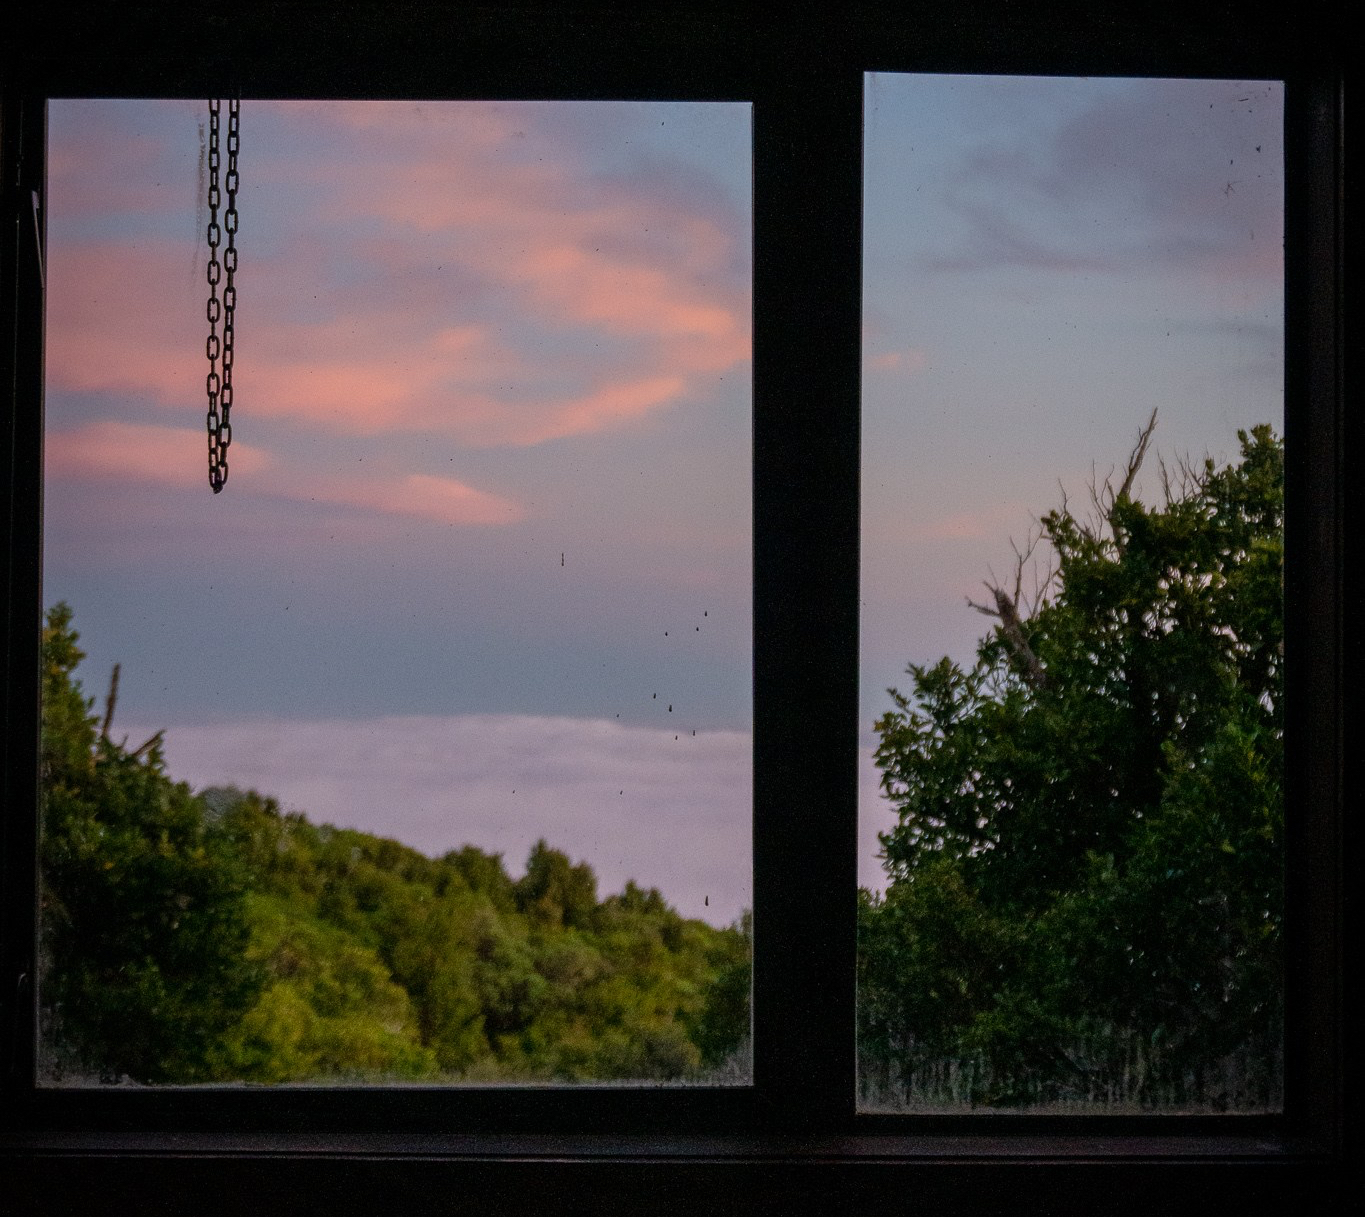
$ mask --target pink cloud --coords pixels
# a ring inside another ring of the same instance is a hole
[[[1282,231],[1273,230],[1257,235],[1234,247],[1220,250],[1202,259],[1191,259],[1189,268],[1203,300],[1211,309],[1233,311],[1261,308],[1278,312],[1283,305],[1284,260]]]
[[[416,374],[413,368],[387,369],[362,359],[300,359],[272,364],[267,360],[245,360],[236,382],[237,391],[265,416],[291,418],[299,421],[328,423],[351,433],[372,434],[396,430],[424,429],[413,425],[413,398],[430,389],[430,378]]]
[[[514,274],[531,285],[534,297],[562,317],[625,334],[642,334],[658,337],[699,336],[723,343],[744,331],[743,319],[718,299],[688,283],[677,281],[666,268],[599,256],[578,245],[545,242],[530,250],[515,265]],[[727,346],[732,360],[743,355]]]
[[[413,517],[453,525],[496,525],[516,522],[525,516],[524,510],[512,500],[473,488],[456,480],[432,475],[412,473],[394,478],[358,480],[351,477],[340,481],[309,480],[301,484],[296,483],[286,492],[292,497],[365,508],[389,514]]]
[[[910,374],[921,370],[927,366],[927,356],[923,351],[915,349],[887,351],[867,358],[867,364],[870,369],[881,371],[894,371]]]
[[[441,132],[469,142],[484,145],[495,144],[511,137],[521,124],[514,109],[493,105],[414,105],[405,102],[379,103],[371,101],[330,101],[326,102],[268,102],[274,108],[308,114],[312,119],[345,130],[373,133],[384,145],[391,145],[395,137],[396,117],[399,133],[406,131],[411,142],[418,144],[429,142],[434,132]]]
[[[627,379],[680,376],[690,383],[747,362],[751,352],[749,283],[734,269],[746,254],[747,232],[734,230],[734,220],[656,186],[592,179],[574,162],[570,146],[534,160],[519,159],[514,149],[532,115],[512,107],[431,112],[441,120],[429,129],[405,121],[381,131],[384,110],[364,114],[377,150],[382,133],[386,174],[352,174],[335,182],[328,196],[329,217],[345,225],[365,216],[383,226],[382,272],[407,279],[428,278],[432,265],[460,269],[505,307],[512,301],[528,320],[566,335],[580,332],[583,349],[590,352],[602,336],[630,345],[595,377],[597,391]],[[515,353],[516,338],[502,335]]]
[[[107,420],[64,431],[49,432],[45,441],[45,462],[47,477],[89,480],[131,480],[178,488],[199,486],[207,483],[207,454],[205,433],[199,430]],[[268,453],[234,440],[229,453],[230,472],[238,478],[255,474],[272,464]]]
[[[303,272],[292,260],[245,267],[239,293],[235,375],[236,399],[260,416],[333,426],[347,433],[428,432],[477,447],[532,444],[620,425],[683,399],[697,381],[747,360],[751,348],[746,321],[697,292],[671,294],[663,271],[585,263],[579,254],[562,252],[557,258],[527,255],[528,265],[514,271],[535,297],[580,325],[611,329],[638,342],[620,359],[594,361],[585,351],[567,363],[563,373],[589,382],[580,392],[556,391],[554,369],[532,349],[517,350],[516,336],[484,324],[455,322],[437,301],[430,312],[369,308],[362,294],[342,315],[286,317],[299,310],[290,288]],[[135,245],[62,244],[52,250],[48,361],[48,384],[58,390],[124,392],[166,407],[181,408],[204,397],[204,287],[187,273],[182,254],[169,242]]]
[[[977,513],[968,511],[950,514],[927,522],[913,531],[915,536],[925,539],[959,539],[976,538],[991,535],[998,522],[998,512]]]
[[[1036,513],[1026,504],[1018,500],[999,503],[981,510],[970,510],[947,514],[918,523],[907,531],[906,535],[917,540],[949,540],[953,541],[982,538],[998,538],[1017,528],[1021,520],[1027,523],[1036,520]]]
[[[237,395],[263,416],[322,423],[355,435],[407,432],[445,435],[471,448],[532,445],[563,437],[600,432],[678,401],[690,386],[686,374],[631,375],[630,367],[620,368],[618,378],[601,380],[581,393],[554,392],[543,370],[528,365],[517,352],[502,347],[485,326],[446,327],[413,337],[346,320],[263,334],[263,348],[239,364]],[[485,386],[500,381],[504,393],[489,392]]]
[[[462,437],[470,446],[525,446],[574,435],[595,433],[646,414],[677,399],[684,392],[687,382],[679,376],[660,376],[608,385],[579,396],[513,405],[491,398],[471,398],[462,403],[461,413],[469,425]]]
[[[117,391],[135,393],[161,404],[182,405],[203,396],[207,369],[206,352],[205,287],[191,277],[185,251],[167,242],[90,243],[54,242],[49,250],[46,370],[48,387],[76,391]]]
[[[269,479],[255,476],[279,465],[270,453],[234,440],[228,455],[233,486],[256,493],[302,501],[324,502],[457,525],[493,525],[511,523],[525,517],[522,507],[510,499],[474,488],[454,479],[417,473],[361,478],[331,479],[293,472]],[[48,434],[44,450],[48,478],[142,483],[175,488],[197,488],[206,483],[206,439],[202,430],[107,420]]]

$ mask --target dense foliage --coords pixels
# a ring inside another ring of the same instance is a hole
[[[514,882],[498,857],[468,845],[434,860],[393,840],[312,823],[258,793],[219,788],[194,794],[165,775],[158,741],[132,754],[100,732],[72,672],[81,658],[65,605],[50,612],[44,643],[43,1018],[47,1072],[57,1081],[93,1077],[144,1082],[461,1081],[733,1078],[747,1068],[750,936],[748,919],[724,931],[678,915],[657,891],[635,886],[599,901],[592,869],[539,842],[532,850],[525,875]]]
[[[159,737],[131,752],[110,741],[70,673],[83,657],[65,604],[49,612],[42,643],[43,726],[40,768],[43,796],[41,923],[44,960],[42,1026],[49,1071],[113,1081],[126,1076],[147,1082],[200,1081],[210,1077],[209,1052],[252,1002],[259,979],[245,957],[249,936],[245,868],[223,832],[207,820],[188,788],[165,777]]]
[[[1057,561],[1030,613],[1015,588],[991,587],[995,603],[976,606],[997,620],[969,670],[949,661],[908,667],[913,692],[889,691],[896,707],[877,722],[883,792],[898,808],[899,826],[882,837],[889,883],[884,896],[861,893],[859,973],[860,1075],[866,1099],[898,1106],[974,1103],[1017,1105],[1076,1101],[1187,1108],[1266,1107],[1278,1102],[1282,983],[1282,580],[1283,450],[1267,427],[1243,435],[1240,462],[1180,469],[1155,508],[1129,494],[1151,432],[1148,426],[1118,488],[1097,487],[1091,520],[1080,519],[1065,505],[1042,518],[1041,535]]]

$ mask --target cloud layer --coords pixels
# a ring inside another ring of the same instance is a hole
[[[1005,268],[1087,274],[1170,274],[1278,291],[1282,273],[1283,200],[1281,102],[1278,86],[1264,82],[1158,80],[1105,83],[1063,117],[1039,123],[1029,112],[1044,84],[1003,80],[994,86],[1002,92],[1018,88],[1019,123],[972,142],[955,174],[935,188],[961,221],[957,243],[925,259],[928,268],[949,271],[998,271]],[[1049,86],[1064,99],[1067,81]]]
[[[620,890],[627,879],[658,888],[686,915],[725,925],[752,903],[751,738],[747,732],[701,731],[696,734],[623,726],[612,721],[528,715],[467,715],[459,716],[399,716],[362,720],[263,720],[172,727],[166,734],[168,772],[198,788],[229,783],[277,796],[285,807],[305,811],[311,819],[395,837],[433,856],[466,843],[504,854],[509,873],[520,875],[532,844],[540,838],[595,867],[601,895]],[[157,728],[146,721],[121,728],[139,740]]]

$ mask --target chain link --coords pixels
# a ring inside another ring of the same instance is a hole
[[[207,278],[209,293],[206,309],[209,331],[205,349],[210,367],[206,378],[209,481],[214,494],[221,491],[228,477],[227,453],[232,437],[230,414],[233,398],[232,373],[234,361],[237,251],[235,239],[238,228],[237,195],[239,186],[238,157],[240,142],[240,101],[228,101],[227,164],[223,185],[226,191],[226,206],[220,227],[219,210],[224,201],[219,181],[221,165],[221,101],[209,100],[208,199],[209,209]],[[226,244],[221,264],[218,253],[225,230]],[[217,293],[220,281],[224,285],[221,301]],[[221,339],[218,333],[218,322],[223,322]]]

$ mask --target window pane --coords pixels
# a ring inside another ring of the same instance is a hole
[[[861,1110],[1275,1110],[1281,1106],[1283,209],[1282,87],[1266,82],[874,76],[866,77],[860,841],[859,1096]]]
[[[748,1081],[751,732],[750,425],[750,114],[748,105],[585,103],[242,103],[230,477],[219,496],[206,483],[205,393],[212,127],[205,102],[60,101],[50,106],[46,443],[41,1072],[42,1083]]]

